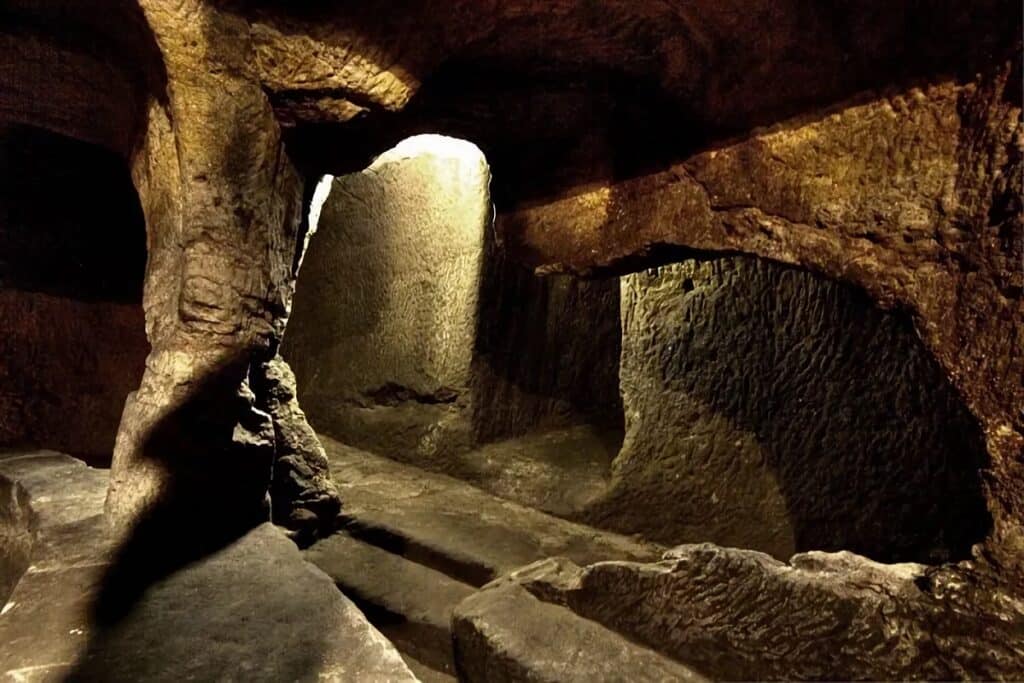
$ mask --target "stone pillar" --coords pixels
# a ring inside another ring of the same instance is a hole
[[[127,401],[115,449],[107,511],[114,525],[124,528],[177,502],[197,515],[231,518],[246,524],[265,517],[275,448],[275,432],[271,416],[257,408],[257,398],[249,387],[250,370],[273,358],[286,321],[294,280],[293,266],[301,212],[302,183],[284,151],[272,111],[251,68],[251,46],[246,22],[194,0],[170,4],[156,0],[140,2],[165,60],[168,88],[151,102],[145,139],[134,157],[133,174],[147,222],[149,258],[144,295],[147,334],[152,347],[141,386]]]

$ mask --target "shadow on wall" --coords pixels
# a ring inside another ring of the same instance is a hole
[[[968,557],[972,543],[982,541],[992,523],[983,498],[980,470],[987,465],[982,432],[937,364],[920,342],[907,315],[877,310],[863,292],[807,272],[752,257],[722,257],[685,261],[623,277],[623,341],[621,379],[627,422],[625,445],[615,463],[611,493],[588,513],[592,521],[668,543],[704,541],[763,550],[783,559],[795,551],[847,549],[879,560],[940,562]]]
[[[620,443],[623,426],[622,403],[619,393],[620,320],[618,278],[586,280],[566,275],[536,276],[531,270],[514,262],[495,241],[494,231],[489,229],[485,240],[474,354],[474,435],[478,444],[518,435],[533,429],[586,422],[617,434]]]

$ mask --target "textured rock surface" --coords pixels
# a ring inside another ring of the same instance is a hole
[[[723,147],[695,155],[665,171],[629,179],[507,215],[499,230],[539,267],[581,269],[615,265],[668,244],[707,250],[741,251],[800,265],[861,287],[881,305],[908,309],[918,332],[983,426],[991,461],[989,502],[995,521],[996,546],[1011,565],[1019,558],[1024,449],[1021,336],[1024,323],[1020,261],[1024,248],[1020,214],[1020,111],[1010,69],[995,66],[973,83],[942,83],[847,107],[814,120],[795,120]]]
[[[0,342],[0,444],[56,448],[109,463],[126,396],[138,386],[148,348],[140,302],[145,261],[145,229],[138,200],[123,159],[105,149],[34,128],[0,125],[0,253],[0,318],[5,326]]]
[[[216,500],[224,513],[256,519],[264,515],[275,443],[271,418],[257,409],[246,379],[249,367],[273,358],[287,317],[297,259],[302,185],[283,149],[270,106],[251,67],[252,49],[247,25],[196,0],[174,5],[156,0],[140,3],[163,57],[170,88],[150,102],[145,138],[133,160],[133,176],[147,221],[149,256],[144,301],[151,351],[141,386],[127,404],[115,450],[108,510],[115,523],[130,524],[145,512],[177,498]]]
[[[615,279],[590,281],[561,275],[539,278],[519,264],[490,239],[481,280],[481,309],[477,333],[474,384],[474,426],[477,441],[486,442],[501,437],[526,433],[547,426],[555,427],[586,422],[610,432],[622,430],[622,412],[618,376],[620,348],[619,293]]]
[[[101,0],[86,7],[73,0],[12,0],[4,4],[0,43],[0,120],[40,127],[108,148],[126,158],[131,154],[139,134],[144,129],[147,100],[155,91],[165,86],[165,73],[145,17],[134,0]]]
[[[296,398],[295,376],[285,361],[278,356],[254,369],[253,378],[258,405],[269,414],[273,422],[276,449],[270,493],[272,518],[275,523],[294,529],[305,535],[315,534],[334,521],[340,509],[340,502],[337,491],[331,480],[327,458],[322,445],[305,418]]]
[[[453,617],[454,643],[459,679],[469,683],[533,681],[551,683],[584,683],[592,681],[694,682],[707,680],[687,667],[631,642],[596,623],[579,617],[566,608],[539,601],[514,583],[503,583],[485,588],[459,604]]]
[[[23,487],[8,478],[0,478],[0,601],[5,602],[30,563],[32,550],[35,540],[35,523],[28,500],[28,496]]]
[[[12,30],[3,33],[3,119],[34,122],[129,153],[139,132],[147,132],[136,156],[136,180],[147,208],[153,256],[149,277],[166,298],[148,296],[154,351],[143,390],[129,412],[121,451],[135,454],[161,410],[182,400],[165,398],[237,356],[275,345],[287,308],[299,191],[271,112],[298,126],[292,147],[311,171],[357,167],[399,137],[424,126],[475,135],[510,178],[501,193],[519,203],[502,223],[504,243],[539,269],[585,269],[650,262],[658,244],[749,252],[808,267],[863,287],[876,301],[910,309],[921,335],[983,424],[991,457],[991,498],[997,547],[1008,560],[1021,555],[1022,395],[1019,189],[1019,8],[1006,0],[934,4],[923,22],[913,4],[873,1],[851,8],[790,2],[678,4],[621,0],[413,3],[390,16],[356,4],[291,8],[270,2],[183,2],[104,3],[124,24],[150,30],[116,32],[73,3],[17,1],[4,8]],[[132,465],[127,469],[155,481],[158,468]],[[189,365],[171,360],[175,351],[197,357]],[[141,483],[133,497],[153,499]],[[406,107],[408,117],[381,115]],[[214,256],[228,243],[232,258]],[[146,165],[162,180],[146,181]],[[339,122],[331,132],[312,124]]]
[[[184,550],[172,536],[149,541],[147,553],[138,556],[131,551],[137,537],[117,542],[101,519],[108,472],[54,452],[8,453],[0,461],[0,476],[23,487],[36,522],[31,564],[0,615],[0,667],[11,680],[224,680],[234,678],[260,680],[415,681],[396,651],[335,588],[329,578],[304,561],[297,548],[272,525],[263,524],[182,565],[154,566],[170,559],[166,549]],[[193,533],[189,542],[201,543],[201,536]]]
[[[78,680],[114,679],[179,681],[190,678],[221,679],[235,676],[249,680],[416,681],[392,645],[368,623],[360,611],[338,592],[329,578],[303,561],[296,547],[271,525],[263,524],[224,549],[152,586],[138,606],[112,629],[95,637],[72,674]],[[197,640],[208,644],[197,649]]]
[[[523,436],[491,443],[459,455],[450,468],[452,474],[500,497],[565,518],[576,518],[587,506],[605,494],[610,482],[611,466],[621,444],[621,433],[616,430],[601,429],[588,425],[576,425],[565,428],[539,430]]]
[[[137,386],[142,375],[148,346],[145,337],[142,311],[138,305],[79,300],[47,294],[3,289],[0,293],[0,314],[7,331],[0,339],[0,444],[59,448],[109,463],[126,398]]]
[[[758,552],[704,545],[684,545],[667,552],[664,561],[648,565],[606,561],[582,569],[564,560],[552,559],[515,572],[510,579],[545,600],[566,605],[574,611],[690,665],[711,678],[722,680],[931,680],[970,679],[1017,680],[1024,674],[1024,604],[994,580],[989,567],[967,563],[935,569],[913,564],[882,565],[847,552],[798,554],[787,565]]]
[[[1020,327],[1019,236],[1014,185],[1019,115],[1017,81],[1001,63],[1015,43],[1020,14],[1008,2],[992,1],[966,9],[952,2],[932,6],[926,27],[911,8],[871,2],[854,10],[787,3],[694,5],[620,2],[415,3],[385,20],[374,9],[347,5],[292,9],[269,3],[227,2],[172,5],[154,0],[132,14],[131,3],[109,3],[127,21],[148,23],[150,29],[121,38],[64,2],[43,9],[21,0],[7,10],[20,30],[6,35],[5,119],[35,121],[127,152],[131,145],[122,131],[150,131],[137,159],[155,158],[161,125],[181,163],[164,163],[165,197],[189,197],[161,204],[176,219],[160,220],[155,198],[145,198],[151,234],[175,232],[166,225],[180,219],[182,255],[155,256],[151,276],[181,310],[153,312],[150,318],[184,319],[178,339],[154,342],[153,370],[126,424],[124,452],[141,449],[135,423],[155,423],[157,408],[139,408],[180,387],[165,349],[206,349],[183,377],[199,379],[224,360],[273,342],[283,318],[294,255],[288,205],[297,196],[287,163],[279,151],[271,107],[290,124],[332,121],[353,124],[343,153],[309,130],[295,136],[306,166],[359,164],[367,147],[421,124],[479,133],[495,163],[510,170],[503,194],[522,203],[502,221],[505,243],[537,267],[584,270],[623,263],[662,243],[751,252],[807,266],[862,286],[879,302],[909,307],[922,335],[983,423],[992,457],[993,507],[1000,547],[1016,547],[1021,456],[1019,331]],[[59,66],[48,98],[29,88],[30,64]],[[213,264],[204,249],[226,235],[240,262]],[[73,25],[109,39],[59,46],[60,27]],[[251,329],[226,332],[235,317],[263,321]],[[405,107],[411,115],[381,123],[380,113]],[[106,116],[62,116],[94,106]],[[269,286],[247,281],[241,273],[259,272]],[[553,27],[550,33],[534,30],[540,16]],[[750,132],[754,126],[786,121],[775,129]],[[83,121],[121,123],[86,130]],[[142,92],[164,105],[147,109]],[[499,126],[496,106],[514,123]],[[148,192],[140,161],[137,184]]]
[[[882,306],[907,309],[922,339],[982,425],[990,458],[986,495],[995,524],[989,548],[1005,566],[1001,587],[975,591],[960,569],[935,570],[962,597],[963,623],[977,624],[991,594],[1000,597],[1024,555],[1024,314],[1022,269],[1019,5],[1006,1],[913,3],[872,0],[854,5],[792,1],[698,0],[692,3],[616,0],[410,2],[394,13],[367,3],[283,3],[242,0],[77,3],[15,0],[4,5],[0,38],[0,118],[55,129],[130,155],[148,230],[150,257],[144,303],[151,351],[141,388],[127,404],[118,441],[109,510],[125,524],[169,499],[212,501],[224,511],[260,518],[276,448],[274,424],[245,383],[252,369],[273,358],[284,327],[299,248],[301,184],[289,156],[312,174],[363,169],[367,158],[423,127],[468,136],[481,144],[502,182],[498,243],[538,271],[632,270],[658,262],[663,244],[757,255],[797,265],[858,286]],[[950,635],[943,613],[918,612],[918,595],[899,591],[885,609],[926,631],[935,631],[942,656],[919,658],[935,676],[1020,674],[1000,646]],[[783,612],[774,602],[748,612],[746,603],[733,616],[716,620],[727,630]],[[859,668],[877,641],[867,639],[814,651],[840,652]],[[296,126],[285,155],[275,115]],[[1015,598],[1001,598],[992,614],[1006,614]],[[887,642],[884,654],[905,652]],[[992,622],[994,633],[1014,621]]]
[[[986,0],[968,9],[945,0],[932,6],[927,22],[921,22],[911,3],[870,0],[854,8],[784,2],[699,2],[691,4],[632,0],[482,1],[418,0],[385,17],[370,6],[326,4],[291,9],[277,3],[230,0],[219,4],[250,22],[256,46],[257,67],[280,112],[318,123],[329,121],[324,104],[336,101],[340,120],[349,121],[354,104],[370,114],[425,105],[425,98],[440,106],[426,112],[446,123],[468,121],[498,127],[503,113],[523,130],[524,116],[583,135],[577,116],[606,117],[611,125],[647,123],[647,130],[625,131],[644,143],[661,143],[661,148],[640,150],[652,156],[675,152],[701,133],[746,130],[883,85],[918,80],[958,68],[969,74],[979,61],[992,58],[993,47],[1014,39],[1015,6],[1003,0]],[[556,120],[538,106],[518,108],[522,97],[571,91],[573,85],[623,99],[619,107],[554,111],[571,116]],[[472,106],[453,112],[451,102]],[[681,120],[697,131],[679,131]]]
[[[304,557],[331,577],[346,596],[355,601],[381,632],[399,648],[403,655],[432,668],[439,675],[453,675],[451,620],[453,607],[474,592],[474,588],[435,570],[341,533],[337,533],[314,544],[304,553]]]
[[[436,136],[420,136],[406,140],[374,161],[364,172],[335,178],[305,258],[284,352],[296,373],[303,403],[317,428],[353,445],[448,472],[459,469],[457,455],[475,444],[545,426],[592,420],[618,427],[622,417],[617,388],[618,294],[614,282],[586,282],[567,277],[538,278],[504,257],[490,236],[489,169],[479,149],[467,142]]]
[[[589,511],[588,519],[667,544],[708,540],[721,545],[757,549],[786,560],[794,551],[847,549],[885,561],[940,561],[969,557],[972,544],[983,541],[990,525],[979,472],[985,465],[985,446],[979,427],[904,318],[877,310],[863,293],[803,271],[746,256],[687,261],[622,277],[623,328],[621,382],[627,422],[625,445],[614,462],[611,492]]]
[[[260,71],[282,113],[316,96],[355,104],[367,110],[344,130],[297,129],[293,138],[304,165],[345,169],[402,136],[425,127],[468,135],[486,150],[497,178],[514,174],[500,194],[518,204],[499,220],[499,237],[520,257],[543,271],[634,267],[657,261],[659,244],[751,253],[798,265],[858,285],[883,305],[909,309],[920,334],[983,426],[989,451],[994,547],[1010,565],[1023,555],[1024,440],[1021,277],[1019,7],[1004,0],[965,6],[948,1],[931,5],[926,22],[913,4],[868,2],[853,8],[790,2],[755,3],[561,2],[555,5],[525,1],[510,3],[417,3],[383,22],[371,8],[329,5],[293,13],[268,3],[227,3],[254,27]],[[374,116],[406,106],[407,118]]]
[[[491,219],[488,166],[479,150],[468,142],[438,136],[410,138],[383,155],[362,173],[337,178],[321,211],[317,231],[304,258],[301,282],[284,350],[296,372],[303,401],[319,428],[356,445],[427,459],[468,440],[471,372],[477,323],[479,283],[485,234]]]

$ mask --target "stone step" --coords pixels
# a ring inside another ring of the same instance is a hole
[[[427,567],[358,540],[340,532],[318,542],[305,551],[305,558],[330,576],[343,593],[358,605],[377,628],[396,645],[402,653],[435,671],[451,675],[454,671],[451,653],[451,617],[454,606],[474,592],[474,588]]]
[[[665,550],[659,546],[561,519],[489,494],[459,479],[428,472],[347,446],[321,434],[330,461],[331,471],[343,498],[342,524],[351,535],[477,587],[514,569],[550,556],[563,556],[583,565],[605,560],[656,561]]]
[[[455,659],[460,680],[469,683],[528,681],[539,683],[665,683],[669,682],[694,683],[708,680],[682,664],[632,642],[599,624],[581,617],[565,607],[541,601],[515,582],[499,581],[484,588],[457,606],[453,621]]]

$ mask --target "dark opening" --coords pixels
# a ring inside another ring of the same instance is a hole
[[[126,395],[138,387],[148,350],[141,301],[146,258],[145,222],[125,161],[109,150],[40,129],[18,126],[0,130],[0,259],[0,316],[5,322],[5,333],[0,340],[0,446],[44,447],[78,455],[95,464],[108,464]]]

